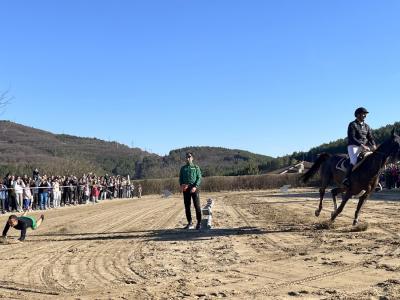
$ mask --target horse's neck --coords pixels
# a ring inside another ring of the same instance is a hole
[[[375,152],[369,156],[370,160],[371,160],[371,164],[368,169],[369,170],[374,174],[380,174],[380,173],[388,161],[389,155],[383,154],[381,153],[383,152]]]

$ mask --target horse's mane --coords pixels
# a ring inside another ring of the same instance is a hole
[[[360,167],[371,161],[372,159],[376,159],[376,156],[384,154],[388,156],[387,157],[391,155],[390,150],[391,149],[387,149],[391,144],[393,140],[391,139],[393,138],[388,138],[390,139],[387,139],[378,146],[372,153],[373,154],[368,155],[365,159],[361,161],[358,167]]]

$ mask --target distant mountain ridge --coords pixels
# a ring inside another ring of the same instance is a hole
[[[0,169],[1,175],[10,172],[21,174],[31,174],[32,170],[37,167],[43,171],[52,174],[83,174],[91,171],[100,174],[130,175],[131,178],[161,178],[178,176],[180,166],[184,163],[184,155],[189,149],[195,153],[196,161],[201,167],[205,176],[251,174],[258,173],[258,166],[270,163],[274,159],[271,157],[252,153],[247,151],[227,149],[219,147],[188,147],[170,151],[169,155],[161,156],[136,148],[132,148],[116,142],[109,142],[94,138],[79,137],[65,134],[56,134],[8,121],[0,121]]]
[[[99,175],[106,173],[125,176],[129,174],[131,178],[141,179],[174,177],[178,176],[180,167],[184,162],[185,153],[190,150],[194,152],[195,158],[195,163],[200,165],[204,176],[239,175],[248,175],[265,173],[294,164],[300,161],[314,161],[321,152],[336,153],[346,153],[346,139],[340,139],[312,148],[306,152],[295,152],[291,154],[275,158],[237,149],[228,149],[220,147],[195,146],[172,150],[165,157],[115,142],[109,142],[94,138],[80,137],[63,134],[55,134],[42,130],[7,121],[0,121],[0,176],[4,176],[8,172],[19,174],[31,174],[32,170],[36,167],[49,174],[74,174],[78,175],[89,172],[94,172]],[[395,123],[373,130],[376,141],[380,143],[389,137],[390,133],[393,128],[400,130],[400,122]]]

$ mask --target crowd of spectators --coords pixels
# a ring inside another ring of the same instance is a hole
[[[136,188],[129,179],[121,176],[97,176],[91,173],[85,174],[79,178],[73,175],[67,176],[54,176],[40,175],[37,169],[33,173],[32,178],[26,175],[20,176],[9,174],[5,176],[0,184],[0,208],[2,213],[19,211],[43,210],[71,205],[75,205],[92,203],[95,204],[102,200],[118,198],[131,198],[136,197],[141,198],[142,192],[142,188],[140,183]]]
[[[398,163],[396,164],[389,164],[385,167],[385,171],[383,172],[381,176],[380,181],[383,187],[388,188],[386,189],[400,188],[400,164]]]

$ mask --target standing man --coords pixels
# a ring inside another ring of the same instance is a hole
[[[201,171],[199,167],[193,163],[193,156],[192,152],[186,152],[186,164],[181,167],[179,177],[179,183],[183,194],[185,209],[186,216],[188,223],[185,227],[185,229],[193,229],[193,226],[191,212],[191,201],[193,198],[193,202],[196,212],[196,217],[197,221],[196,230],[201,230],[201,213],[199,191],[198,189],[200,185],[201,181]]]
[[[376,149],[376,145],[373,137],[371,129],[365,122],[366,117],[369,112],[363,107],[361,107],[356,109],[354,114],[356,119],[349,124],[348,129],[348,153],[350,160],[350,164],[347,170],[346,176],[342,183],[345,187],[349,188],[351,184],[350,178],[353,166],[357,163],[357,159],[359,154],[364,151],[372,151]]]

